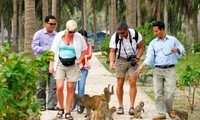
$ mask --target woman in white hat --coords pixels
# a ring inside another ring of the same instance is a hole
[[[73,118],[70,113],[70,108],[72,104],[74,96],[74,83],[81,79],[81,74],[79,66],[79,65],[82,61],[83,58],[86,53],[87,47],[86,43],[83,37],[80,33],[77,32],[77,25],[76,21],[72,20],[68,20],[66,24],[66,29],[58,33],[57,34],[54,39],[52,45],[51,50],[54,54],[54,62],[50,62],[49,67],[49,72],[53,74],[54,74],[54,78],[56,79],[56,87],[57,97],[59,104],[60,105],[59,110],[56,116],[58,118],[62,118],[63,114],[65,113],[65,118],[68,120],[73,120]],[[64,88],[64,80],[66,80],[67,84],[66,88],[67,88],[66,109],[64,113],[64,105],[63,100],[64,102],[64,96],[63,92]]]

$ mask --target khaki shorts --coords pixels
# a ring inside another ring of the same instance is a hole
[[[115,61],[115,65],[116,69],[115,67],[116,77],[125,77],[126,73],[127,73],[128,76],[138,76],[138,73],[135,73],[136,69],[137,71],[138,65],[137,63],[134,67],[132,66],[131,65],[130,61],[128,61],[124,58],[121,58],[121,56],[118,60],[116,57]]]
[[[67,67],[63,65],[60,61],[58,61],[58,65],[54,75],[54,79],[59,80],[67,80],[69,82],[75,82],[81,79],[81,72],[79,66],[80,65],[75,64],[71,66],[67,66]]]

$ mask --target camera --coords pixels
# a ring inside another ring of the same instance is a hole
[[[135,62],[136,55],[131,55],[126,59],[129,61],[130,61],[132,66],[134,67],[136,64],[136,60]]]

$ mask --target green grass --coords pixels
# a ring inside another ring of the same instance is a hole
[[[155,98],[154,93],[151,89],[151,91],[145,91],[146,94],[154,101]]]
[[[115,72],[115,71],[110,69],[109,66],[109,64],[105,61],[107,61],[105,56],[100,55],[96,55],[96,56],[98,59],[107,70],[112,74],[116,73]]]

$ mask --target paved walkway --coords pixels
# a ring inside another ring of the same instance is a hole
[[[94,53],[92,58],[90,61],[91,66],[92,66],[89,72],[87,80],[85,93],[91,95],[91,96],[97,94],[102,94],[103,92],[104,87],[105,87],[109,84],[114,85],[114,92],[116,88],[116,78],[106,70],[103,66],[98,60],[95,55],[100,53]],[[144,101],[144,108],[145,112],[143,113],[142,114],[143,120],[152,120],[152,116],[156,114],[154,102],[144,93],[144,89],[142,89],[139,85],[136,99],[135,106],[139,103],[140,100]],[[134,118],[128,114],[129,106],[129,84],[126,82],[124,86],[124,110],[125,114],[123,115],[119,115],[115,113],[113,115],[113,119],[116,120],[136,120],[138,119]],[[42,113],[41,120],[51,120],[55,119],[55,118],[57,111],[45,111],[43,112]],[[112,94],[111,100],[109,104],[110,107],[114,106],[118,107],[117,97],[116,96],[116,92],[113,96]],[[78,114],[75,112],[73,112],[71,113],[74,118],[74,120],[84,120],[84,114]],[[65,93],[67,92],[65,91],[64,91]]]

